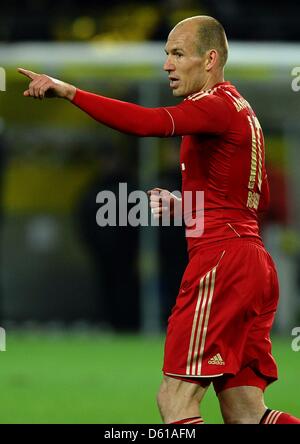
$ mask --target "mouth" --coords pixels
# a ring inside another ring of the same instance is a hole
[[[179,79],[175,77],[170,76],[169,79],[170,83],[170,87],[173,89],[177,88],[179,84]]]

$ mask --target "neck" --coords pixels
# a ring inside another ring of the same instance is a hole
[[[224,82],[224,74],[223,72],[220,72],[213,74],[208,77],[202,89],[203,90],[208,90],[218,83]]]

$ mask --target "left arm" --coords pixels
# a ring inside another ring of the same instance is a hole
[[[231,114],[227,104],[222,98],[207,94],[197,102],[187,99],[178,105],[169,107],[149,108],[131,103],[113,99],[78,89],[74,86],[43,74],[37,74],[19,67],[19,72],[31,80],[28,89],[24,92],[24,96],[38,98],[57,97],[67,99],[95,119],[105,125],[122,132],[142,136],[153,136],[166,137],[176,135],[182,136],[192,134],[208,133],[213,134],[222,134],[228,128],[231,118]]]

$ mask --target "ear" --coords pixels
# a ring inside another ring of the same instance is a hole
[[[219,57],[218,51],[214,49],[210,49],[212,50],[207,51],[207,54],[205,66],[206,70],[209,71],[214,67]]]

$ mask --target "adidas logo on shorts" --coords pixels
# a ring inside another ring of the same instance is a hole
[[[218,353],[208,360],[208,364],[219,365],[225,365],[225,363],[222,358],[220,354],[221,353]]]

